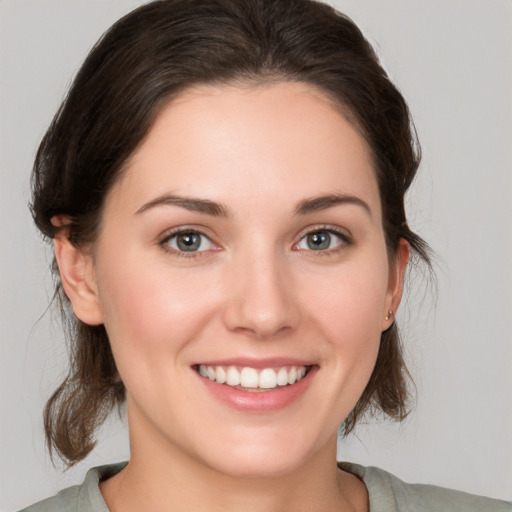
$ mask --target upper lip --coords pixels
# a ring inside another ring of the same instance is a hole
[[[258,358],[238,357],[232,357],[232,358],[209,360],[199,361],[192,365],[193,366],[201,365],[210,366],[230,366],[249,367],[257,369],[290,366],[311,366],[315,364],[311,361],[301,359],[286,357]]]

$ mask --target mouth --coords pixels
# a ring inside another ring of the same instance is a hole
[[[250,366],[218,365],[199,364],[193,366],[194,370],[198,372],[200,376],[213,382],[246,392],[263,392],[286,388],[294,385],[301,381],[308,374],[312,367],[309,365],[287,365],[275,367],[255,368]]]
[[[240,412],[259,414],[273,413],[291,406],[296,403],[300,403],[301,399],[307,392],[319,371],[319,365],[313,362],[286,357],[279,357],[260,359],[232,357],[234,358],[212,361],[197,361],[191,368],[210,396],[224,404]]]

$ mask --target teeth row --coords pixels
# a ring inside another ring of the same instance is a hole
[[[222,384],[226,384],[230,386],[240,386],[246,388],[254,388],[271,389],[276,387],[294,384],[302,379],[306,373],[306,367],[300,366],[282,367],[277,371],[272,368],[266,368],[259,371],[250,367],[243,367],[240,372],[235,366],[224,367],[222,366],[215,366],[199,365],[199,373],[204,377]]]

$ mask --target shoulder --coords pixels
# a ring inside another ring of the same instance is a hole
[[[104,500],[99,489],[99,482],[119,472],[127,463],[119,463],[93,468],[88,471],[84,481],[81,485],[77,485],[64,489],[54,496],[34,504],[20,511],[21,512],[109,512]]]
[[[414,484],[408,484],[391,474],[381,469],[373,467],[365,467],[350,463],[339,463],[340,468],[357,476],[363,480],[369,491],[371,512],[485,512],[512,512],[512,504],[506,502],[432,485]]]
[[[53,497],[43,500],[24,509],[19,512],[67,512],[76,511],[76,505],[81,486],[76,485],[61,491]]]

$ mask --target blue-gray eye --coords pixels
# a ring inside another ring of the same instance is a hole
[[[341,236],[329,230],[319,230],[307,234],[307,235],[302,238],[297,246],[298,249],[303,250],[305,249],[315,251],[321,251],[333,249],[342,244],[343,240]]]
[[[165,243],[170,247],[175,250],[183,252],[199,252],[209,250],[213,244],[205,235],[195,231],[183,231],[169,237]]]

